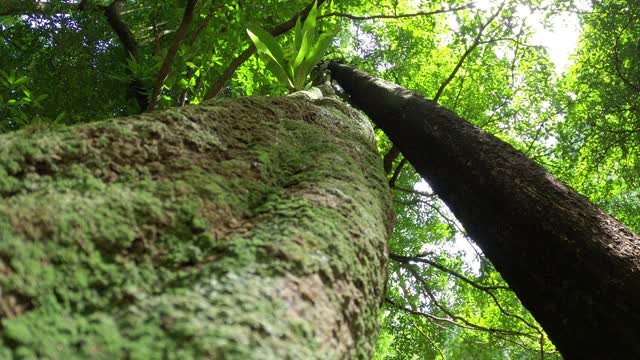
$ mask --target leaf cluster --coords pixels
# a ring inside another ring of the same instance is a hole
[[[331,44],[334,34],[320,33],[317,21],[317,1],[307,16],[303,23],[297,19],[293,33],[294,41],[289,48],[283,49],[273,36],[260,27],[252,26],[247,29],[247,33],[265,61],[268,70],[275,75],[279,82],[293,92],[301,90],[307,87],[307,78],[314,66],[320,61]]]

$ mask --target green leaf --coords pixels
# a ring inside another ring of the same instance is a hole
[[[299,51],[301,46],[303,33],[302,35],[302,26],[300,21],[300,17],[296,20],[296,24],[294,30],[294,42],[296,51]]]
[[[266,55],[268,59],[280,67],[285,74],[288,74],[288,68],[285,61],[283,51],[281,47],[269,33],[258,27],[246,28],[249,36],[259,52]]]
[[[302,30],[302,38],[298,41],[300,41],[300,45],[298,53],[293,64],[294,69],[301,65],[307,53],[312,46],[317,34],[316,24],[317,6],[317,2],[315,2],[307,17],[304,22]]]
[[[291,79],[288,75],[286,71],[280,66],[274,62],[266,61],[265,64],[266,68],[275,75],[279,82],[283,85],[289,87],[287,88],[292,88],[293,86]]]
[[[316,28],[317,5],[317,0],[312,7],[309,13],[304,22],[303,28],[302,32],[315,32]]]
[[[313,44],[314,39],[315,35],[310,32],[304,32],[301,41],[300,39],[301,46],[298,51],[297,55],[293,64],[294,69],[297,69],[302,63],[307,53]]]
[[[332,34],[321,34],[313,48],[305,58],[304,67],[308,69],[312,69],[322,58],[328,49],[331,45],[334,35]]]
[[[15,81],[15,70],[11,70],[8,76],[7,77],[7,81],[11,84],[13,84]]]
[[[65,116],[66,114],[64,111],[62,112],[56,116],[55,120],[54,121],[54,122],[58,122],[62,120]]]
[[[16,86],[26,83],[28,81],[28,77],[21,77],[17,79],[16,79],[14,83],[15,87]]]
[[[294,84],[295,90],[301,90],[304,88],[305,80],[308,74],[307,73],[307,68],[303,65],[305,64],[301,64],[296,70],[294,78]]]

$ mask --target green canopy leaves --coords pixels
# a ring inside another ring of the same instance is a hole
[[[506,140],[630,226],[640,230],[640,52],[637,47],[640,30],[636,3],[624,0],[596,1],[591,8],[578,8],[568,1],[506,1],[503,6],[486,0],[473,7],[462,1],[359,0],[339,1],[227,1],[200,1],[160,92],[159,109],[199,103],[208,95],[222,97],[280,94],[306,88],[310,71],[324,57],[337,58],[431,98],[440,93],[439,102],[486,130]],[[110,1],[73,1],[53,0],[47,2],[9,1],[0,11],[0,129],[5,132],[32,125],[70,124],[142,112],[137,98],[149,96],[182,18],[184,3],[173,1],[118,1],[115,16],[125,28],[116,29],[105,13]],[[398,218],[391,246],[392,258],[378,359],[493,359],[560,357],[544,334],[494,268],[473,245],[454,217],[400,157],[390,159]],[[547,49],[534,36],[541,22],[556,12],[567,16],[578,12],[585,28],[571,68],[558,75]],[[386,155],[393,146],[381,131],[376,132],[379,151]],[[253,56],[252,42],[260,57]]]

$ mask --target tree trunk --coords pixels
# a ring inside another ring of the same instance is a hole
[[[350,102],[367,113],[401,150],[403,154],[445,202],[549,335],[562,354],[568,359],[640,359],[640,238],[635,234],[508,144],[470,124],[452,112],[412,92],[344,65],[330,64],[333,77],[350,97]]]
[[[355,111],[330,98],[312,100],[300,95],[294,97],[237,99],[60,129],[32,128],[0,137],[0,318],[0,358],[174,359],[326,359],[369,358],[373,350],[386,277],[387,246],[392,220],[390,197],[370,126]]]

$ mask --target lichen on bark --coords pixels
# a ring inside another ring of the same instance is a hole
[[[28,129],[0,137],[0,358],[123,358],[140,359],[163,358],[273,358],[366,358],[372,353],[386,274],[386,242],[391,224],[390,196],[368,124],[355,111],[330,98],[312,100],[303,97],[262,97],[212,101],[203,105],[58,129]]]

